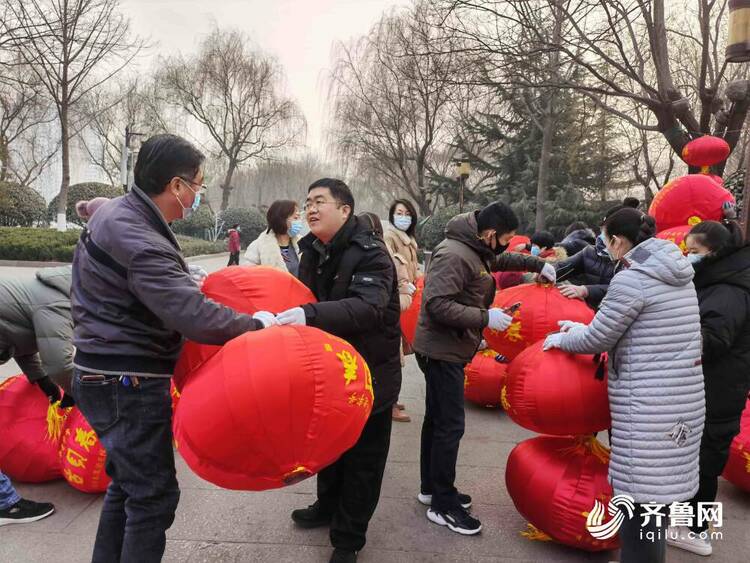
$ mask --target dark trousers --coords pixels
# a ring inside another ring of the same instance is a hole
[[[621,546],[620,563],[664,563],[666,559],[666,537],[668,518],[667,514],[662,519],[661,526],[657,526],[655,517],[651,516],[646,526],[641,526],[643,519],[641,515],[643,509],[640,504],[635,504],[635,512],[633,518],[625,519],[619,531]],[[648,536],[649,532],[655,536],[652,542]]]
[[[416,359],[426,378],[426,405],[421,437],[421,454],[420,459],[421,481],[421,493],[432,494],[432,508],[442,512],[458,508],[460,506],[455,485],[456,467],[460,441],[464,433],[465,425],[464,400],[464,364],[448,362],[433,359],[417,354]]]
[[[100,381],[81,381],[82,373],[76,370],[73,383],[73,393],[78,407],[96,432],[107,453],[106,472],[112,479],[105,496],[92,558],[93,563],[127,562],[148,563],[161,561],[165,549],[167,529],[172,525],[180,494],[176,476],[173,448],[172,444],[170,382],[168,378],[141,378],[137,387],[133,385],[126,386],[116,377],[108,376]]]
[[[227,265],[228,266],[235,265],[239,265],[239,260],[240,252],[238,251],[236,252],[230,252],[229,261]]]
[[[369,522],[378,504],[384,471],[389,450],[392,421],[392,412],[390,407],[370,416],[357,443],[347,451],[333,464],[322,470],[317,477],[317,492],[321,511],[331,514],[330,539],[333,547],[351,551],[360,551],[366,543],[366,534]]]

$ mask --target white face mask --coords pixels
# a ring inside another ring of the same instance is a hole
[[[395,216],[393,224],[398,229],[405,232],[409,229],[412,223],[412,218],[409,216]]]
[[[705,255],[692,253],[694,254],[688,254],[687,257],[688,261],[694,266],[701,262],[705,257]]]

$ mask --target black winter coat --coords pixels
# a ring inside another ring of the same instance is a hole
[[[591,229],[580,229],[574,231],[564,238],[558,245],[564,248],[568,256],[572,257],[573,256],[586,248],[595,244],[596,236]]]
[[[708,257],[696,266],[695,284],[699,300],[701,320],[703,351],[703,365],[706,399],[706,421],[714,423],[728,422],[739,418],[745,406],[746,398],[750,385],[750,247],[743,247],[726,256]]]
[[[589,246],[571,257],[555,264],[559,281],[568,281],[577,285],[584,285],[588,290],[588,296],[585,301],[592,309],[597,309],[607,292],[609,284],[615,273],[615,265],[608,256],[601,256],[595,247]]]
[[[351,217],[327,246],[325,258],[317,249],[323,244],[311,233],[299,241],[299,246],[302,253],[299,270],[299,279],[309,287],[319,302],[304,305],[307,324],[347,340],[363,357],[371,370],[375,400],[372,413],[378,412],[391,407],[397,400],[401,384],[400,345],[401,340],[399,295],[394,265],[384,241],[356,217]]]

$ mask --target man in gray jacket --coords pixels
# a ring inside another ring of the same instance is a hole
[[[47,268],[37,271],[35,277],[30,279],[0,278],[0,365],[13,358],[31,383],[35,384],[53,403],[60,400],[62,394],[58,386],[69,392],[73,368],[73,325],[70,299],[72,271],[70,266]],[[70,406],[73,400],[67,393],[64,406]]]
[[[107,453],[106,472],[113,478],[105,497],[93,554],[93,562],[116,561],[146,563],[161,561],[165,547],[165,532],[172,525],[179,496],[172,445],[170,379],[185,336],[200,343],[220,345],[246,332],[277,324],[274,314],[262,311],[252,316],[238,313],[205,297],[191,278],[169,224],[197,209],[203,189],[203,156],[190,142],[172,135],[160,135],[150,138],[140,149],[134,173],[135,185],[130,193],[102,205],[89,221],[74,255],[72,295],[75,352],[73,390],[77,405],[97,433]]]

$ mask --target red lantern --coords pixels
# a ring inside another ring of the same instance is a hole
[[[650,206],[649,213],[656,221],[658,229],[662,231],[685,225],[693,226],[701,221],[712,220],[720,221],[723,217],[722,205],[726,202],[734,202],[735,200],[731,193],[706,175],[694,174],[676,178],[664,186],[655,196]]]
[[[596,514],[607,507],[613,493],[607,477],[609,452],[591,436],[583,437],[563,437],[542,436],[523,441],[515,447],[508,458],[506,469],[506,483],[507,489],[519,513],[528,520],[536,532],[527,535],[533,539],[550,539],[569,546],[588,551],[598,551],[614,549],[618,546],[618,537],[600,540],[592,536],[587,529],[587,519],[596,506]],[[593,525],[602,524],[594,520]]]
[[[532,344],[546,337],[548,333],[559,331],[558,320],[568,320],[589,324],[595,314],[583,301],[564,297],[556,287],[550,285],[532,284],[524,284],[499,291],[492,305],[494,307],[507,308],[519,302],[521,303],[520,309],[514,313],[514,319],[510,327],[504,332],[493,331],[488,328],[484,330],[484,337],[489,347],[511,360]]]
[[[600,380],[595,377],[599,361],[590,355],[576,355],[557,350],[543,351],[544,340],[541,340],[521,353],[509,366],[503,395],[504,406],[509,416],[522,427],[540,433],[559,435],[589,434],[607,429],[611,426],[606,377]]]
[[[400,320],[402,334],[409,345],[413,345],[421,309],[424,283],[422,282],[421,288],[417,283],[417,290],[412,297],[412,301],[410,307],[401,313]]]
[[[689,225],[684,225],[664,230],[658,233],[656,237],[661,239],[668,240],[676,244],[680,249],[684,255],[687,255],[687,249],[685,239],[693,227]]]
[[[206,277],[201,289],[206,296],[217,302],[230,307],[238,312],[250,314],[263,310],[277,313],[303,304],[317,302],[311,291],[291,274],[274,268],[266,267],[243,266],[223,269]],[[184,346],[175,368],[173,381],[179,392],[187,376],[220,350],[221,346],[199,344],[188,340]]]
[[[727,159],[731,152],[729,144],[722,138],[708,135],[704,135],[687,143],[683,148],[682,153],[682,158],[689,166],[700,167],[703,174],[708,174],[710,166],[721,163]]]
[[[59,451],[59,456],[63,475],[70,485],[83,492],[90,493],[101,493],[105,491],[111,480],[105,471],[106,453],[95,432],[82,414],[77,408],[73,408],[65,421],[62,441]]]
[[[247,333],[229,342],[190,377],[183,389],[174,421],[175,441],[185,461],[201,477],[224,488],[254,490],[276,488],[295,483],[316,473],[337,459],[358,440],[372,408],[373,394],[370,372],[366,363],[350,344],[315,328],[303,326],[283,326]]]
[[[524,249],[516,251],[516,247],[521,245],[525,246],[531,244],[531,241],[529,237],[522,235],[514,235],[510,240],[508,244],[508,252],[517,252],[530,253]]]
[[[481,406],[496,407],[501,405],[501,399],[502,389],[505,381],[508,364],[497,361],[498,354],[494,351],[488,349],[476,354],[471,363],[465,367],[464,395],[466,400]]]
[[[30,384],[25,376],[17,375],[0,383],[0,470],[14,480],[33,483],[53,480],[61,477],[61,469],[57,453],[60,441],[61,423],[65,412],[50,406],[48,400],[35,385]]]
[[[729,459],[723,473],[724,478],[743,490],[750,492],[750,400],[749,398],[745,409],[742,415],[739,434],[734,438],[730,448],[730,452]]]

